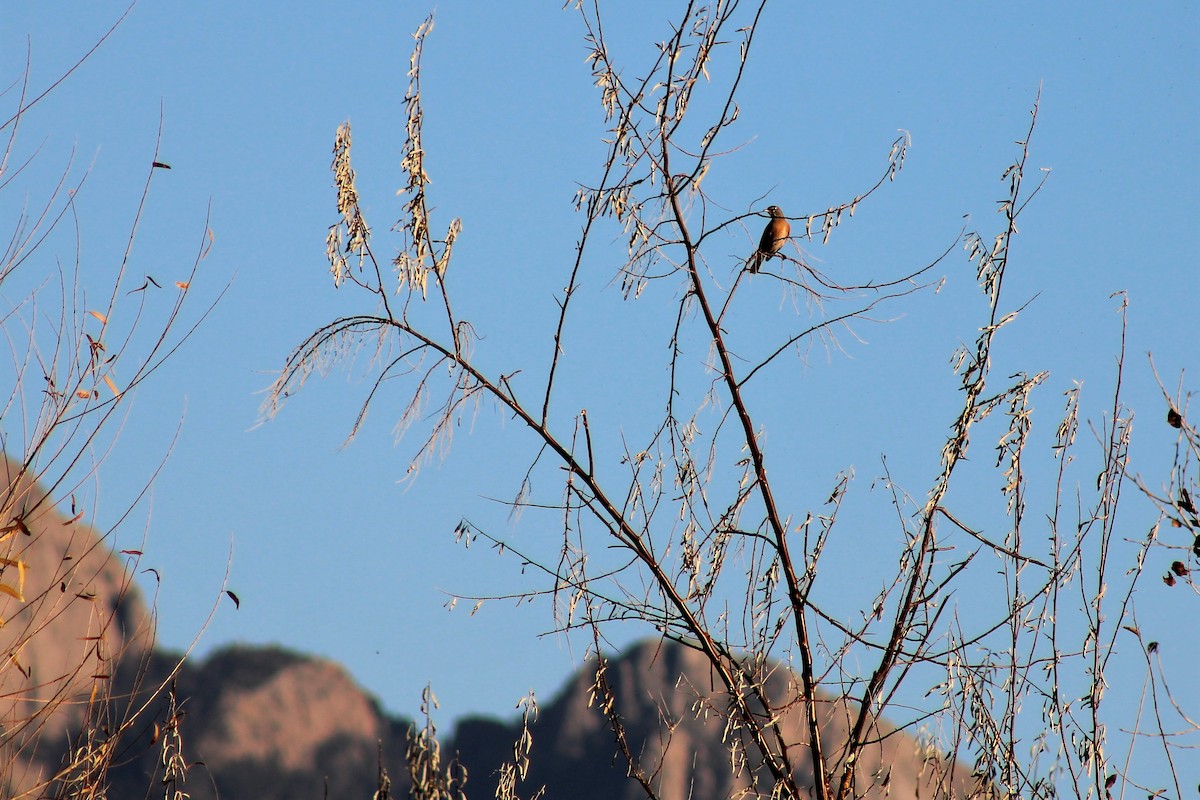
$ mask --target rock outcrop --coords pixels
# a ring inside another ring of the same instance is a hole
[[[403,766],[406,721],[388,716],[338,664],[273,647],[238,646],[223,649],[200,662],[180,664],[178,655],[160,653],[124,675],[140,674],[143,685],[168,685],[177,697],[184,760],[189,764],[185,789],[193,800],[242,800],[281,798],[371,798],[376,788],[380,759],[396,771]],[[128,737],[125,750],[133,756],[110,773],[114,797],[141,797],[147,786],[162,781],[161,742],[150,728]],[[146,713],[149,719],[165,720],[169,713],[167,695],[163,693]]]
[[[101,535],[78,519],[68,518],[55,507],[55,502],[22,465],[0,456],[0,585],[0,620],[0,789],[6,797],[37,790],[53,773],[63,751],[74,744],[67,732],[80,730],[93,692],[103,696],[118,662],[143,658],[154,643],[150,616],[120,559],[111,552]]]
[[[689,647],[655,640],[641,643],[607,664],[606,678],[617,700],[615,708],[625,728],[630,748],[662,800],[733,797],[749,787],[754,775],[771,787],[769,776],[753,758],[753,747],[746,746],[747,762],[739,771],[731,766],[722,716],[702,709],[726,709],[727,700],[702,653]],[[543,708],[532,733],[531,769],[521,796],[530,796],[537,787],[545,786],[549,797],[633,799],[647,796],[641,786],[625,778],[625,760],[618,756],[607,718],[588,704],[594,676],[594,663],[580,670],[553,702]],[[969,798],[975,785],[968,770],[956,766],[908,736],[879,721],[872,732],[880,743],[866,749],[860,761],[854,795],[860,798]],[[519,725],[498,730],[492,721],[467,719],[460,723],[454,743],[475,782],[472,797],[494,797],[496,769],[503,759],[511,759],[511,744],[519,733]],[[813,772],[807,749],[806,707],[798,702],[782,715],[780,726],[797,765],[796,779],[801,788],[813,786]],[[822,720],[822,741],[834,749],[847,739],[851,715],[858,708],[842,700],[818,700],[818,719]],[[766,692],[776,706],[799,694],[788,671],[778,668],[767,681]],[[503,752],[496,753],[496,742],[509,743]]]

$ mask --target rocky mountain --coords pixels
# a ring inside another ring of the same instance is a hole
[[[0,767],[0,789],[6,797],[37,790],[54,771],[63,751],[74,744],[65,732],[80,730],[89,711],[86,701],[94,692],[104,695],[114,663],[123,659],[135,660],[150,653],[153,640],[150,616],[120,559],[109,550],[98,533],[77,519],[66,518],[23,466],[0,456],[0,621]]]
[[[86,525],[65,519],[12,464],[8,464],[6,557],[0,583],[15,583],[16,561],[25,563],[23,602],[5,593],[3,643],[10,666],[0,669],[3,698],[4,796],[62,796],[66,783],[50,781],[64,763],[74,762],[72,785],[106,790],[109,798],[162,796],[165,761],[189,764],[183,788],[193,800],[370,799],[376,791],[381,762],[392,778],[392,797],[407,797],[409,785],[403,763],[410,721],[387,714],[338,664],[272,647],[234,646],[196,662],[153,648],[145,609],[121,562]],[[738,771],[731,768],[720,715],[695,713],[697,708],[721,708],[725,702],[701,654],[678,644],[650,641],[610,660],[606,671],[630,745],[663,800],[730,797],[748,786],[759,770],[751,758]],[[529,798],[543,785],[549,798],[644,798],[645,792],[628,778],[606,717],[589,704],[596,665],[588,664],[543,708],[531,730],[530,773],[517,792]],[[862,797],[968,797],[972,786],[966,770],[954,767],[904,733],[885,737],[860,761],[858,789]],[[468,798],[494,798],[500,766],[511,759],[521,729],[518,721],[464,719],[441,751],[443,762],[456,758],[466,772]],[[844,740],[851,708],[841,701],[817,700],[826,742]],[[803,754],[805,705],[798,703],[780,719],[785,738]],[[767,686],[771,697],[796,697],[788,671],[778,668]],[[801,756],[797,778],[811,786],[811,769]]]

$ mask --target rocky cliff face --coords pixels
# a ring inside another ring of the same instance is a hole
[[[147,610],[120,560],[112,554],[98,533],[78,520],[66,518],[23,466],[0,456],[0,585],[0,618],[4,623],[0,630],[0,791],[6,796],[37,790],[54,771],[61,752],[73,744],[65,732],[79,730],[88,707],[79,700],[91,697],[93,690],[103,694],[115,665],[123,659],[137,659],[148,653],[154,639]]]
[[[183,760],[191,765],[184,788],[193,800],[269,800],[273,798],[372,798],[381,761],[391,775],[393,796],[407,796],[404,756],[407,720],[388,715],[336,664],[271,647],[235,646],[194,664],[152,648],[146,612],[121,563],[109,553],[96,533],[48,508],[31,482],[14,480],[10,464],[8,520],[23,520],[6,542],[9,560],[26,562],[25,603],[9,597],[0,642],[20,665],[0,669],[4,706],[5,796],[34,792],[74,753],[94,753],[94,763],[108,763],[106,787],[111,798],[143,797],[161,792],[163,742],[171,739],[167,687],[175,691]],[[648,642],[611,661],[607,671],[631,745],[663,800],[729,797],[748,787],[759,771],[751,759],[738,771],[731,767],[719,715],[695,713],[697,708],[725,703],[701,654],[680,645]],[[588,664],[544,707],[532,731],[531,773],[518,790],[526,798],[545,785],[548,798],[644,798],[642,789],[628,779],[606,718],[588,703],[595,665]],[[952,768],[905,734],[883,737],[859,764],[858,794],[862,797],[967,797],[971,787],[965,771]],[[457,757],[467,770],[469,798],[494,797],[499,766],[511,756],[519,724],[485,719],[463,720],[442,757]],[[804,759],[804,707],[799,703],[780,720],[784,736],[799,755],[798,781],[811,786],[811,765]],[[852,709],[842,702],[820,700],[817,707],[827,742],[843,741]],[[788,672],[779,668],[767,688],[774,698],[796,697]],[[77,783],[96,779],[87,769],[75,770]],[[11,563],[0,574],[0,583],[14,581]],[[112,700],[88,705],[94,690]],[[88,739],[59,732],[93,730]],[[150,705],[123,729],[137,707]]]

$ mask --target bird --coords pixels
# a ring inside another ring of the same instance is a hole
[[[790,236],[790,225],[779,206],[771,205],[765,210],[770,215],[770,219],[765,227],[757,249],[748,260],[750,273],[758,273],[763,263],[776,255],[781,249]]]

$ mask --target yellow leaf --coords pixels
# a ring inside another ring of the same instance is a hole
[[[190,283],[181,281],[176,281],[177,287],[181,289],[186,291],[189,287]]]
[[[17,571],[17,582],[15,586],[4,583],[0,583],[0,594],[6,594],[21,602],[25,601],[23,594],[26,575],[25,573],[26,567],[25,563],[19,559],[0,558],[0,565],[7,567],[16,567]]]
[[[114,395],[114,396],[119,397],[121,393],[118,389],[116,385],[109,376],[104,376],[103,380]]]
[[[107,324],[107,320],[105,316],[99,312],[95,311],[89,311],[88,313],[97,319],[103,324]]]
[[[91,394],[88,390],[77,390],[76,394],[77,398],[82,399],[86,399],[90,398]]]

